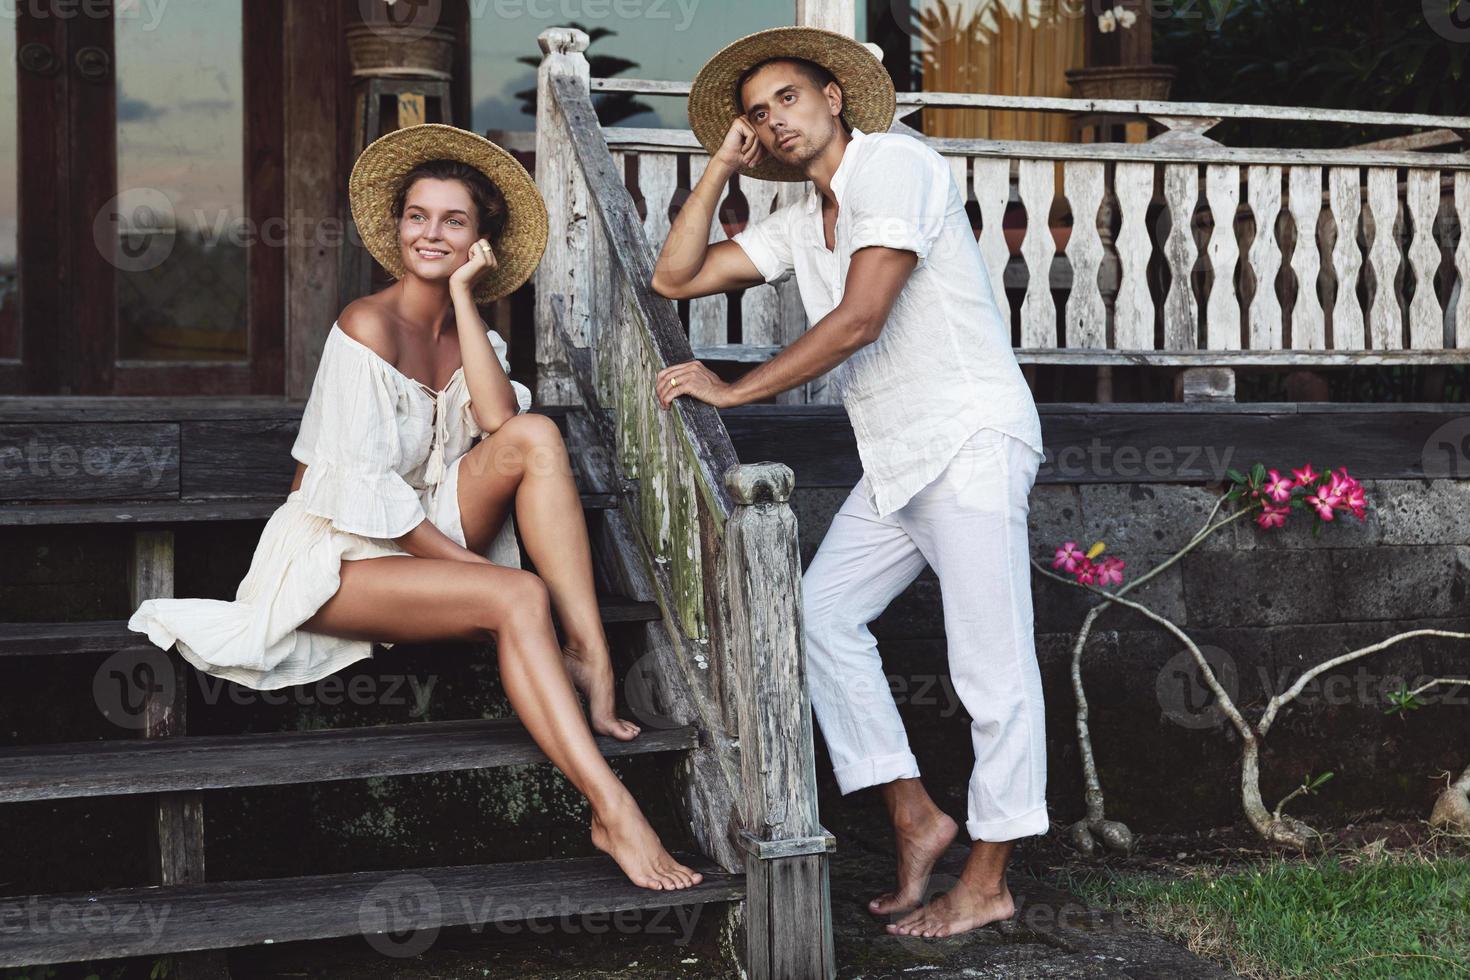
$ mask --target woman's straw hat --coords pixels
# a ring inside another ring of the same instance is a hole
[[[735,117],[741,114],[735,85],[746,70],[757,63],[776,57],[802,58],[823,66],[835,77],[843,92],[843,115],[849,126],[867,133],[888,131],[896,112],[896,95],[892,79],[882,64],[867,47],[846,35],[813,27],[781,27],[750,34],[726,46],[706,63],[691,84],[688,113],[694,134],[709,153],[714,154],[722,144]],[[757,166],[739,171],[744,175],[769,180],[802,181],[807,177],[798,169],[768,156]]]
[[[500,191],[506,203],[506,221],[500,236],[490,242],[498,265],[479,279],[472,296],[481,305],[512,293],[532,275],[544,252],[549,234],[546,206],[531,175],[508,151],[475,133],[444,124],[421,124],[393,131],[372,142],[360,155],[349,178],[349,198],[353,218],[368,252],[397,280],[407,274],[400,252],[398,225],[392,213],[393,199],[403,176],[416,166],[429,160],[448,159],[464,162],[481,171]]]

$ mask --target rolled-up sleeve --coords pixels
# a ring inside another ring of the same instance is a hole
[[[370,537],[393,539],[409,532],[427,517],[415,489],[396,471],[404,460],[396,414],[397,388],[385,374],[388,368],[369,353],[329,337],[315,376],[298,435],[291,452],[293,457],[308,466],[301,485],[302,503],[307,512],[328,519],[337,530]]]
[[[896,136],[882,139],[844,190],[840,204],[849,230],[849,246],[852,252],[865,247],[879,246],[915,252],[921,266],[943,232],[948,211],[958,200],[951,194],[953,179],[942,157],[915,139]]]
[[[793,246],[790,221],[797,208],[804,208],[804,203],[799,201],[779,209],[767,217],[748,226],[730,239],[739,245],[767,283],[774,283],[787,277],[794,271]]]

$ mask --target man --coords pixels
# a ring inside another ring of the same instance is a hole
[[[664,368],[655,383],[663,407],[682,394],[722,407],[762,400],[834,370],[855,433],[864,473],[838,512],[803,578],[804,635],[812,702],[842,793],[877,784],[895,825],[899,886],[869,903],[872,914],[897,917],[887,931],[903,935],[948,936],[1015,914],[1004,872],[1016,838],[1045,832],[1045,731],[1040,676],[1034,649],[1027,534],[1028,496],[1042,458],[1039,419],[1014,355],[958,190],[945,161],[918,139],[889,132],[895,101],[892,80],[867,48],[842,35],[810,28],[779,28],[742,38],[712,58],[690,87],[690,123],[711,155],[710,164],[675,220],[656,266],[652,287],[667,298],[682,299],[750,287],[794,274],[812,328],[773,359],[727,385],[696,360]],[[975,844],[954,889],[921,905],[932,866],[957,833],[957,825],[925,792],[868,625],[929,563],[941,584],[951,676],[971,722],[976,761],[969,787],[967,828]],[[706,244],[718,194],[736,172],[757,178],[811,181],[808,196],[752,223],[728,242]]]

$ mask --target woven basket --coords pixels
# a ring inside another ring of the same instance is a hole
[[[1127,66],[1102,66],[1068,69],[1065,74],[1076,98],[1093,99],[1124,99],[1158,101],[1167,101],[1177,70],[1173,65],[1131,65]]]
[[[405,31],[401,38],[393,38],[393,28],[380,24],[360,24],[349,27],[346,32],[352,75],[358,77],[423,78],[450,80],[452,71],[455,35],[452,31],[436,28],[427,32]]]

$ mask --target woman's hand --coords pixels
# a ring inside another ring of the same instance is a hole
[[[465,263],[455,270],[450,279],[451,290],[457,289],[472,292],[475,284],[484,274],[497,268],[498,262],[488,241],[482,238],[470,246],[469,257]]]
[[[668,408],[674,398],[684,394],[719,408],[731,407],[740,403],[734,394],[732,385],[726,383],[696,359],[664,368],[656,376],[656,392],[662,408]]]

